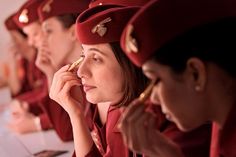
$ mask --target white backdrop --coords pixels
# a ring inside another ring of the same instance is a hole
[[[16,11],[26,0],[0,0],[0,32],[0,63],[1,61],[1,60],[5,60],[7,58],[6,51],[6,46],[9,42],[9,36],[5,28],[4,23],[5,19],[10,15]]]

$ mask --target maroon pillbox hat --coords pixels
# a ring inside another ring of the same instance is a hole
[[[43,1],[39,7],[38,10],[38,12],[40,19],[41,22],[44,21],[49,18],[55,16],[63,15],[65,14],[78,13],[78,14],[82,12],[86,9],[87,9],[89,4],[89,0],[43,0]]]
[[[100,5],[108,4],[112,4],[126,6],[142,6],[148,2],[149,1],[151,0],[91,0],[90,4],[89,5],[90,8],[93,7]]]
[[[12,30],[18,30],[19,28],[14,21],[13,18],[15,15],[16,14],[13,14],[11,15],[6,19],[4,23],[7,30],[11,31]]]
[[[77,30],[77,34],[79,41],[83,44],[87,44],[92,45],[90,44],[108,43],[113,42],[120,41],[121,34],[125,26],[130,18],[136,13],[139,8],[140,7],[127,7],[116,5],[102,5],[96,7],[90,8],[83,12],[77,19],[76,26]]]
[[[223,19],[229,17],[236,17],[236,0],[153,0],[148,3],[134,15],[127,25],[122,34],[121,41],[121,46],[124,51],[131,61],[138,66],[142,66],[155,52],[170,41],[180,35],[187,32],[196,27]]]
[[[38,13],[37,14],[37,9],[41,3],[43,1],[39,0],[30,0],[23,4],[23,5],[19,10],[14,17],[14,20],[17,25],[21,28],[22,28],[38,20],[39,20]]]

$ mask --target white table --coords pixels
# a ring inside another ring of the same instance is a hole
[[[74,148],[73,146],[73,142],[62,142],[57,135],[54,130],[44,131],[26,134],[23,135],[15,134],[9,131],[5,126],[6,122],[9,117],[7,110],[3,111],[0,110],[0,157],[30,157],[35,153],[39,152],[43,150],[67,150],[68,152],[57,157],[71,157],[73,153]],[[0,94],[0,99],[4,99],[3,96],[5,94]],[[3,109],[3,104],[0,104],[0,108],[2,107]]]

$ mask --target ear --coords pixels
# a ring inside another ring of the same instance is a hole
[[[187,62],[187,63],[186,67],[189,73],[192,78],[193,82],[193,87],[196,91],[200,92],[198,91],[203,91],[205,88],[207,80],[206,69],[207,71],[205,63],[201,60],[197,58],[190,58]]]
[[[70,37],[72,41],[73,41],[77,40],[75,26],[75,24],[71,25],[71,27],[69,29]]]

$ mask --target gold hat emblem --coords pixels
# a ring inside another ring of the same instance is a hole
[[[131,35],[134,29],[133,24],[132,26],[131,24],[127,26],[126,36],[125,37],[125,42],[126,50],[129,54],[131,52],[138,53],[138,46],[137,41],[136,39],[131,36],[133,35]]]
[[[21,13],[18,20],[20,21],[18,22],[24,23],[28,23],[29,21],[28,15],[26,14],[28,14],[28,10],[26,9],[24,9]]]
[[[50,6],[53,1],[54,0],[50,0],[43,6],[42,11],[45,12],[49,13],[51,10],[51,6]]]
[[[106,34],[107,30],[107,27],[105,27],[105,24],[111,21],[112,19],[109,17],[105,19],[100,22],[94,27],[93,28],[91,31],[93,33],[98,33],[98,35],[102,37]]]

